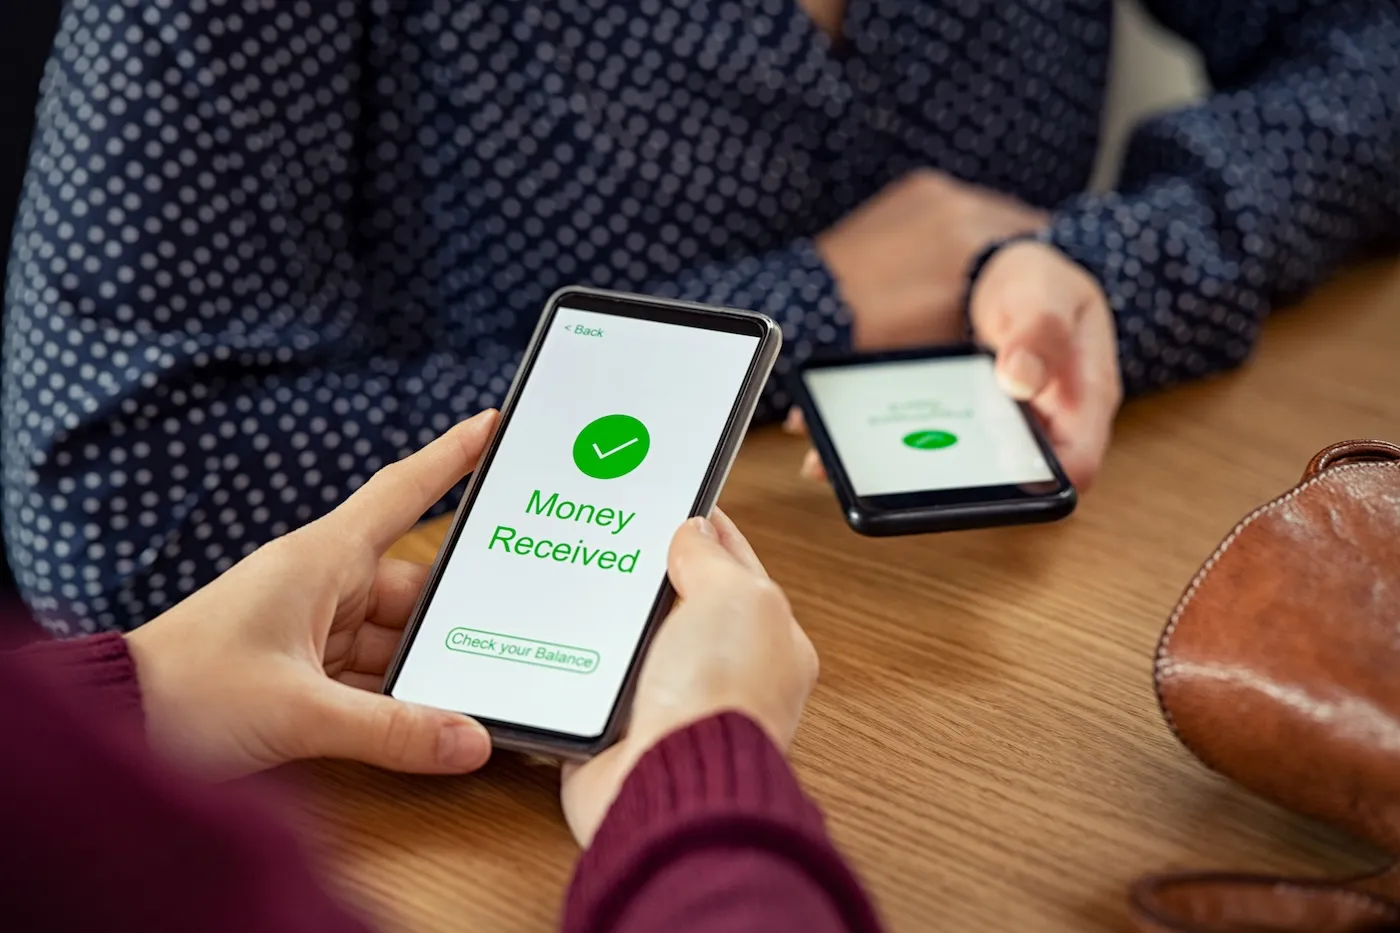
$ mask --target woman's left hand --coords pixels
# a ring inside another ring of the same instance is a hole
[[[397,701],[376,692],[428,573],[426,566],[384,558],[384,552],[475,466],[495,426],[495,413],[487,411],[461,423],[422,450],[382,470],[338,508],[322,518],[259,549],[209,585],[126,637],[140,681],[150,744],[173,761],[209,778],[233,778],[300,758],[325,757],[354,759],[398,771],[425,773],[466,773],[481,767],[490,755],[490,739],[482,726],[463,715]]]

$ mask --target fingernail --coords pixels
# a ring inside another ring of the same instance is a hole
[[[819,455],[813,450],[809,450],[805,456],[800,471],[801,476],[808,479],[818,479],[822,478],[823,470]]]
[[[1043,361],[1037,356],[1024,350],[1012,352],[997,370],[998,376],[1004,390],[1013,397],[1020,400],[1027,400],[1039,393],[1044,386],[1047,376],[1047,370]]]
[[[717,532],[712,522],[706,516],[697,516],[692,520],[696,528],[702,535],[713,539],[717,539]]]
[[[791,408],[788,413],[784,422],[783,427],[784,431],[791,434],[798,434],[802,433],[802,416],[800,410],[796,408]]]
[[[483,765],[489,756],[491,745],[489,735],[479,723],[468,720],[449,724],[440,731],[437,750],[440,763],[444,768],[459,771],[473,770]]]

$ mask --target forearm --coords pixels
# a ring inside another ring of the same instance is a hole
[[[827,836],[820,812],[803,794],[791,770],[763,731],[747,718],[731,713],[699,722],[668,737],[644,757],[628,779],[578,869],[566,905],[563,933],[747,933],[872,933],[880,928],[875,912],[858,881]]]
[[[0,910],[14,928],[39,933],[92,929],[171,933],[196,929],[210,933],[364,933],[367,927],[339,907],[320,887],[294,839],[267,814],[233,788],[200,785],[175,776],[152,757],[138,731],[123,727],[124,717],[112,715],[109,701],[139,701],[136,673],[118,635],[0,654],[0,747],[15,750],[0,773],[0,802],[9,850],[25,856],[12,861],[0,886]]]
[[[1103,285],[1116,316],[1122,374],[1128,392],[1142,392],[1240,364],[1249,354],[1264,320],[1274,308],[1298,298],[1366,249],[1400,240],[1400,63],[1400,15],[1389,4],[1346,2],[1315,4],[1303,13],[1279,13],[1266,4],[1242,0],[1231,5],[1234,17],[1251,28],[1231,34],[1230,10],[1214,4],[1163,4],[1163,11],[1185,18],[1175,25],[1205,49],[1219,93],[1201,104],[1145,122],[1132,139],[1117,192],[1079,197],[1057,211],[1050,241],[1090,270]]]

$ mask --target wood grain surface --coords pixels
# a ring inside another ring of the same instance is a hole
[[[830,490],[796,477],[804,443],[771,429],[756,430],[747,441],[721,501],[783,585],[822,656],[822,677],[793,753],[795,766],[895,931],[976,930],[1098,931],[1125,928],[1125,887],[1141,873],[1186,867],[1333,873],[1370,865],[1374,855],[1336,834],[1253,799],[1206,771],[1178,746],[1162,724],[1150,684],[1151,656],[1165,617],[1197,565],[1246,511],[1294,484],[1313,452],[1333,441],[1361,435],[1400,439],[1400,264],[1361,267],[1270,323],[1254,361],[1237,373],[1127,405],[1102,478],[1071,519],[1058,525],[882,540],[863,539],[845,528]],[[543,931],[551,929],[577,852],[558,814],[555,771],[502,753],[481,775],[456,780],[402,777],[348,765],[322,764],[307,769],[302,807],[308,836],[342,889],[393,931]],[[402,541],[399,555],[429,561],[444,529],[438,522]]]

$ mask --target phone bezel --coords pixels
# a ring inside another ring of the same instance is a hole
[[[779,351],[782,333],[774,321],[761,313],[575,286],[557,290],[548,300],[503,403],[494,435],[470,478],[384,680],[383,692],[390,697],[417,635],[478,494],[481,482],[487,475],[559,309],[564,308],[753,336],[759,341],[689,514],[708,515],[715,504]],[[602,732],[595,736],[581,736],[492,719],[477,717],[491,734],[494,747],[565,758],[587,758],[612,744],[621,733],[642,662],[658,624],[668,613],[675,596],[668,577],[664,577]]]
[[[912,534],[1054,520],[1072,513],[1078,496],[1028,405],[1016,403],[1026,425],[1055,478],[1042,482],[859,496],[841,460],[821,412],[807,384],[806,375],[812,370],[897,362],[995,356],[989,349],[973,343],[958,343],[942,346],[814,357],[796,368],[790,379],[790,391],[804,415],[814,445],[829,476],[849,525],[859,533],[870,535]]]

